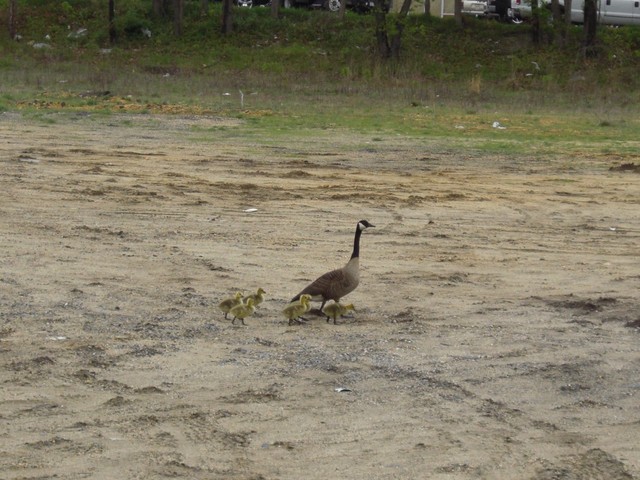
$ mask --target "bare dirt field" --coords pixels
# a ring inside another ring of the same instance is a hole
[[[4,479],[473,479],[640,479],[640,206],[640,176],[632,170],[608,170],[621,162],[614,155],[546,158],[452,153],[425,140],[399,137],[381,138],[336,132],[284,142],[261,137],[239,121],[204,117],[51,115],[29,120],[17,113],[0,114],[0,477]],[[356,306],[355,315],[335,325],[313,316],[307,325],[290,326],[280,313],[290,298],[316,276],[349,260],[356,223],[362,218],[376,225],[361,235],[361,286],[343,300]],[[217,308],[218,301],[240,290],[248,295],[262,286],[268,297],[244,326],[231,324]]]

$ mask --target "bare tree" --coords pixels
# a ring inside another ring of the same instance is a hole
[[[533,0],[531,3],[531,28],[532,40],[535,46],[541,44],[541,28],[540,7],[537,0]]]
[[[346,11],[346,5],[347,1],[345,0],[341,0],[340,2],[339,13],[339,17],[340,19],[344,19]]]
[[[166,8],[165,1],[163,0],[153,0],[153,1],[152,5],[154,14],[158,17],[164,17],[166,13]]]
[[[232,8],[233,0],[223,0],[223,4],[222,27],[222,33],[226,35],[231,33],[233,29],[232,16]]]
[[[563,21],[561,9],[560,5],[559,0],[551,0],[551,9],[553,22],[554,40],[557,45],[562,45],[566,39],[567,29],[567,24]]]
[[[431,0],[425,0],[424,7],[424,12],[425,16],[430,17],[431,15]]]
[[[411,7],[412,0],[404,0],[399,13],[396,18],[396,29],[394,34],[391,40],[391,53],[392,57],[398,59],[400,55],[401,45],[402,36],[405,25],[406,19]]]
[[[280,0],[271,0],[271,15],[273,19],[279,18],[279,16]]]
[[[597,21],[598,9],[597,0],[585,0],[584,5],[584,25],[583,29],[584,33],[584,57],[596,56],[596,39]]]
[[[461,27],[463,26],[462,8],[463,4],[463,0],[454,0],[454,18],[457,25]]]
[[[377,47],[379,56],[385,59],[391,57],[391,50],[389,42],[386,20],[386,12],[382,3],[383,0],[375,0],[374,10],[375,20],[375,34],[377,43]]]
[[[117,36],[115,24],[115,0],[109,0],[108,5],[108,22],[109,40],[111,45],[116,44]]]
[[[181,36],[183,33],[184,6],[184,0],[173,0],[173,9],[174,31],[174,36]]]
[[[9,35],[11,39],[15,39],[17,35],[17,11],[18,13],[17,6],[17,0],[10,0],[9,2],[8,21]]]
[[[566,25],[568,29],[571,25],[572,21],[571,16],[572,18],[572,0],[565,0],[564,3],[564,7],[565,25]]]
[[[391,37],[389,35],[387,25],[386,9],[383,0],[376,0],[375,11],[376,36],[379,55],[383,58],[391,58],[398,59],[400,55],[402,36],[408,14],[411,6],[412,0],[404,0],[400,10],[396,17],[395,26],[395,31]]]

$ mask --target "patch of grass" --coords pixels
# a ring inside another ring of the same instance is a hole
[[[22,7],[24,18],[21,44],[0,38],[0,109],[20,109],[39,118],[54,118],[42,112],[118,112],[229,116],[241,119],[245,136],[260,131],[277,143],[293,137],[308,138],[337,131],[363,133],[378,143],[393,137],[436,139],[455,149],[462,148],[504,155],[542,156],[580,149],[592,155],[616,151],[638,152],[637,132],[640,122],[634,106],[640,102],[640,81],[638,77],[640,36],[635,29],[600,29],[603,55],[595,61],[582,61],[577,53],[582,34],[579,28],[570,29],[565,48],[531,46],[528,27],[468,19],[463,31],[450,19],[431,19],[416,15],[406,19],[401,59],[385,63],[375,55],[374,16],[348,13],[343,21],[331,13],[286,8],[279,19],[271,18],[269,9],[239,9],[234,12],[235,32],[227,37],[219,32],[220,5],[214,2],[208,15],[199,15],[199,2],[187,2],[184,37],[174,38],[170,20],[152,17],[148,4],[137,0],[119,2],[118,45],[106,50],[106,12],[99,0],[68,0],[66,7],[60,2],[38,2]],[[27,41],[42,41],[44,31],[50,33],[52,49],[37,51]],[[89,32],[80,42],[67,34],[81,27]],[[237,135],[238,129],[220,129],[218,133]],[[497,120],[507,128],[499,131],[491,125]],[[152,32],[151,39],[139,33],[144,27]]]

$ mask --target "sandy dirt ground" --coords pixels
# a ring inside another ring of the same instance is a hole
[[[48,115],[29,120],[16,113],[0,114],[0,477],[4,479],[474,479],[640,479],[640,263],[640,175],[608,168],[622,163],[616,155],[545,158],[452,153],[428,138],[378,137],[330,131],[286,141],[265,138],[242,122],[209,117]],[[280,313],[290,298],[322,272],[344,265],[350,256],[356,222],[364,218],[376,225],[361,236],[361,286],[343,300],[356,306],[356,314],[335,325],[313,316],[307,325],[289,326]],[[218,302],[239,289],[248,295],[260,286],[267,291],[266,300],[244,326],[230,324],[217,309]]]

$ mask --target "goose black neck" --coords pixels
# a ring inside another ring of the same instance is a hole
[[[359,224],[356,228],[356,230],[354,240],[354,245],[352,254],[351,259],[359,257],[359,247],[360,239],[362,231],[359,227]]]

